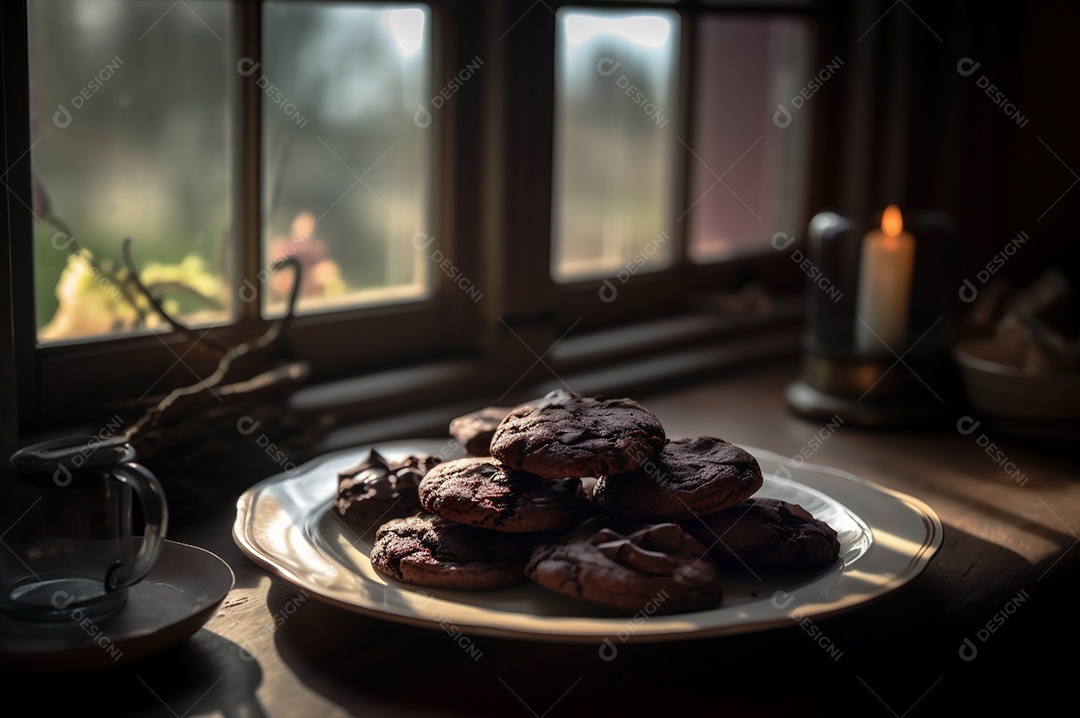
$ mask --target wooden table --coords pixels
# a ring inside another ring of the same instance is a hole
[[[621,645],[615,661],[601,660],[597,645],[558,645],[475,636],[469,653],[441,631],[415,628],[353,614],[320,602],[248,561],[231,540],[232,505],[172,533],[172,538],[209,548],[227,561],[236,573],[236,586],[208,624],[186,643],[154,658],[102,674],[59,679],[5,678],[8,702],[24,699],[47,714],[104,705],[108,714],[185,717],[200,715],[253,716],[423,715],[576,716],[594,709],[638,715],[709,710],[708,714],[851,713],[900,716],[1020,706],[1032,713],[1062,700],[1075,707],[1078,564],[1080,560],[1080,462],[1069,452],[1051,452],[993,435],[983,427],[968,436],[950,426],[928,431],[879,431],[840,426],[814,451],[811,462],[839,468],[923,500],[938,513],[945,527],[944,545],[925,571],[912,582],[860,610],[815,622],[836,650],[828,651],[800,625],[755,634],[661,644]],[[637,397],[658,414],[671,436],[707,434],[796,457],[824,425],[795,418],[784,407],[783,388],[796,374],[791,365],[775,365],[723,376],[710,383]],[[983,433],[1005,453],[1010,469],[980,446]]]

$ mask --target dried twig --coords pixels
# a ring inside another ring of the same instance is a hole
[[[129,236],[123,240],[122,251],[123,258],[133,284],[138,291],[151,305],[155,311],[173,327],[176,331],[185,335],[195,343],[201,342],[221,354],[226,354],[226,349],[204,336],[200,336],[166,311],[156,297],[152,295],[141,281],[131,255],[131,245],[132,241]]]
[[[125,432],[130,441],[149,427],[157,425],[169,410],[180,411],[187,403],[184,399],[209,392],[222,401],[226,401],[214,392],[215,387],[222,385],[235,361],[243,357],[267,348],[280,338],[294,315],[302,277],[302,268],[295,258],[290,257],[274,263],[272,270],[277,271],[288,265],[292,266],[294,273],[293,285],[286,314],[274,322],[263,335],[227,350],[221,358],[215,370],[209,377],[194,384],[175,389],[149,410]],[[242,384],[235,385],[228,395],[237,396],[237,388],[264,389],[266,379],[273,377],[282,378],[296,378],[296,371],[290,371],[283,374],[264,376],[262,381],[253,382],[246,387]]]
[[[224,305],[219,301],[211,297],[206,296],[194,288],[180,281],[171,280],[156,282],[146,285],[147,291],[157,293],[158,295],[170,292],[175,292],[187,295],[206,308],[213,310],[220,310],[224,309]]]

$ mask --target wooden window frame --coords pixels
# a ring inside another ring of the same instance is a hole
[[[136,388],[154,387],[155,393],[190,384],[214,370],[216,355],[176,331],[37,345],[34,314],[8,310],[4,317],[11,322],[13,358],[6,357],[16,377],[18,424],[34,428],[80,420],[111,399],[137,398]],[[288,335],[289,348],[296,358],[309,361],[314,376],[326,379],[469,350],[466,301],[442,273],[432,271],[432,296],[419,301],[297,316],[291,323]],[[27,2],[4,4],[4,138],[6,199],[4,216],[9,238],[33,236],[30,203],[30,170],[29,85],[26,36]],[[259,285],[258,274],[266,264],[262,258],[261,133],[261,91],[253,75],[237,78],[234,111],[234,216],[238,218],[236,236],[239,267],[232,286]],[[455,190],[460,173],[454,171],[463,142],[456,136],[458,103],[447,103],[433,124],[435,164],[433,218],[440,250],[467,273],[473,270],[455,245],[462,213]],[[457,33],[448,24],[452,16],[438,0],[428,0],[432,11],[432,87],[444,86],[455,59]],[[234,60],[245,57],[260,61],[261,0],[231,0]],[[261,317],[260,301],[236,302],[234,319],[205,333],[205,337],[220,345],[236,344],[264,333],[273,320]],[[13,309],[33,301],[33,273],[11,272],[11,289],[4,296]],[[10,241],[8,251],[12,268],[33,266],[32,243]]]
[[[668,3],[563,2],[538,5],[527,0],[468,2],[452,0],[427,0],[432,14],[433,88],[442,87],[474,57],[484,58],[483,70],[440,109],[437,122],[434,224],[441,251],[484,292],[484,301],[474,304],[441,272],[433,269],[434,295],[426,301],[296,317],[289,330],[289,348],[296,357],[309,361],[316,382],[337,381],[401,367],[450,360],[471,362],[468,379],[440,390],[444,398],[498,394],[573,327],[578,335],[703,309],[702,298],[757,283],[778,294],[801,293],[802,277],[785,255],[771,251],[711,264],[694,264],[687,256],[689,221],[679,223],[673,266],[659,272],[640,275],[620,289],[619,301],[607,305],[596,300],[602,279],[560,284],[550,276],[556,12],[563,7],[674,9],[680,13],[680,136],[693,137],[696,18],[706,13],[810,12],[803,2],[732,8],[691,0]],[[213,370],[214,359],[176,333],[37,347],[33,313],[16,311],[32,296],[33,273],[12,270],[32,265],[31,245],[13,238],[32,236],[29,163],[24,156],[30,143],[25,2],[3,5],[2,59],[4,66],[2,146],[6,189],[0,217],[7,231],[1,269],[13,280],[2,296],[5,346],[0,347],[0,362],[9,386],[0,410],[5,443],[22,434],[65,426],[100,414],[103,406],[129,397],[184,357],[159,383],[161,390],[187,384]],[[245,279],[254,282],[261,267],[261,231],[259,90],[253,76],[238,84],[237,117],[239,195],[236,208],[242,251],[237,286]],[[258,59],[262,0],[233,0],[237,56]],[[217,343],[242,342],[268,327],[254,302],[240,306],[236,324],[208,332]],[[684,149],[677,160],[676,207],[687,198],[691,169]],[[572,362],[575,367],[589,366],[579,353]],[[375,403],[367,409],[373,412],[394,402]],[[610,351],[599,351],[596,360],[610,359]]]
[[[694,138],[694,109],[699,54],[697,20],[706,15],[751,16],[780,12],[812,18],[816,2],[712,3],[695,0],[678,0],[674,2],[598,2],[594,0],[553,2],[530,9],[532,4],[524,1],[505,4],[504,21],[515,35],[513,47],[506,50],[505,63],[516,82],[506,89],[509,104],[506,121],[517,164],[529,168],[531,183],[507,181],[506,222],[499,228],[507,236],[528,235],[523,248],[514,252],[509,265],[519,267],[507,292],[510,315],[523,322],[554,317],[553,339],[575,324],[575,331],[606,328],[614,325],[666,316],[700,307],[703,294],[733,292],[754,283],[776,293],[799,292],[802,287],[800,274],[791,271],[791,261],[783,254],[768,248],[716,262],[696,263],[688,256],[691,237],[690,214],[675,224],[674,249],[671,265],[661,270],[635,275],[631,281],[618,287],[618,302],[605,302],[598,300],[604,277],[560,283],[550,277],[552,217],[556,13],[565,8],[601,10],[675,10],[680,17],[678,137]],[[683,143],[677,147],[674,207],[687,207],[691,204],[693,162],[692,148]],[[816,200],[809,186],[800,204],[799,215],[808,220]],[[553,109],[542,117],[529,116],[539,104]],[[516,176],[512,167],[506,169],[508,181]]]

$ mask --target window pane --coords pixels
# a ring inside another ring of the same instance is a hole
[[[229,44],[231,4],[209,0],[127,2],[123,0],[33,0],[29,3],[32,169],[36,221],[34,243],[36,310],[41,342],[156,328],[161,322],[141,301],[143,318],[126,297],[136,295],[122,261],[122,240],[131,237],[133,257],[145,285],[171,309],[197,325],[225,321],[232,312],[227,280],[232,263],[230,102],[235,72]]]
[[[623,270],[636,272],[660,269],[670,263],[673,249],[673,198],[675,179],[676,120],[679,16],[673,11],[628,12],[561,10],[559,16],[556,56],[555,168],[552,276],[559,282],[616,274]]]
[[[811,81],[808,59],[810,43],[808,24],[797,18],[732,18],[711,16],[702,18],[699,30],[700,74],[698,78],[694,151],[698,157],[691,156],[691,202],[693,203],[690,257],[699,262],[719,260],[768,248],[768,241],[776,231],[795,232],[801,215],[805,184],[805,164],[812,92],[808,101],[798,94]]]
[[[264,8],[263,66],[242,68],[241,72],[256,73],[263,89],[265,238],[264,254],[267,264],[289,254],[298,258],[305,272],[299,309],[306,312],[426,296],[430,285],[429,253],[418,251],[436,233],[431,225],[433,126],[416,112],[431,96],[430,18],[427,6],[393,6],[345,3],[268,2]],[[270,278],[264,304],[270,314],[282,311],[292,274]]]

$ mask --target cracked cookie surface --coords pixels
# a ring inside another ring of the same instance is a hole
[[[381,573],[402,582],[418,586],[471,591],[491,590],[509,587],[528,582],[523,570],[531,549],[531,536],[499,533],[458,524],[436,516],[423,515],[392,520],[379,527],[370,556],[372,566]]]
[[[600,477],[594,488],[594,499],[599,511],[630,520],[647,521],[664,521],[686,519],[718,512],[744,502],[763,486],[763,475],[757,460],[745,450],[721,439],[709,437],[695,437],[671,440],[655,458],[648,460],[635,471]]]
[[[418,484],[430,469],[442,461],[439,457],[427,454],[410,456],[400,461],[386,460],[376,449],[371,449],[361,462],[338,473],[338,492],[334,502],[334,510],[347,522],[360,530],[361,535],[374,531],[383,521],[417,514],[421,508],[418,496]]]
[[[581,522],[592,507],[578,478],[548,479],[517,471],[506,471],[489,458],[464,458],[442,463],[426,475],[418,490],[420,501],[425,510],[449,520],[477,527],[510,533],[563,531]]]
[[[492,456],[509,469],[520,470],[547,478],[592,477],[634,470],[656,455],[666,443],[666,435],[658,417],[638,403],[626,398],[583,397],[577,394],[564,393],[528,406],[519,407],[508,414],[496,430],[490,446]]]
[[[514,407],[487,407],[483,409],[457,417],[449,423],[449,432],[452,437],[461,444],[469,455],[481,457],[490,455],[490,444],[495,431],[502,420],[512,411]]]
[[[576,529],[552,540],[537,542],[525,571],[528,577],[541,586],[565,595],[629,614],[665,614],[713,609],[720,604],[722,593],[719,573],[708,557],[706,547],[675,523],[645,525],[629,524],[607,517],[597,517],[587,521]]]
[[[840,542],[836,531],[825,522],[817,519],[798,504],[767,498],[753,498],[737,506],[715,514],[682,522],[684,527],[702,541],[711,546],[710,553],[718,561],[739,561],[752,566],[796,566],[829,563],[839,556]]]

